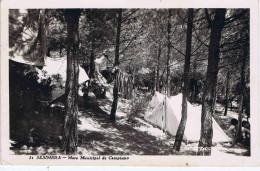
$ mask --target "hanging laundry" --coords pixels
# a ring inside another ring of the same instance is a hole
[[[118,91],[122,96],[123,98],[127,99],[131,99],[133,96],[133,88],[134,90],[133,84],[134,86],[133,81],[133,76],[131,74],[127,74],[120,71],[120,69],[115,67],[112,72],[116,74],[115,81],[115,85],[118,89]]]

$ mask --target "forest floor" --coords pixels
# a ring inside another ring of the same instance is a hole
[[[98,99],[93,96],[90,96],[88,107],[87,109],[82,106],[82,98],[80,101],[81,106],[80,107],[78,129],[78,137],[79,141],[77,151],[78,155],[196,155],[198,148],[198,142],[182,143],[181,150],[178,154],[172,152],[172,148],[174,143],[174,137],[155,126],[144,120],[144,114],[132,117],[129,115],[131,108],[131,100],[119,98],[116,116],[116,122],[111,122],[109,119],[110,108],[112,101],[112,93],[107,91],[107,98],[103,99]],[[17,146],[14,145],[12,149],[12,154],[34,154],[49,155],[62,154],[60,147],[60,139],[51,137],[61,137],[62,125],[61,119],[52,118],[51,124],[49,118],[42,118],[34,129],[43,134],[48,135],[48,141],[34,145],[29,144]],[[215,143],[212,149],[212,155],[221,156],[233,155],[242,156],[250,156],[250,149],[240,144],[230,147],[230,143]],[[223,107],[219,104],[216,109],[215,119],[228,135],[228,130],[230,119],[234,117],[234,112],[230,111],[226,117],[221,114]],[[140,94],[140,98],[144,98],[144,94]],[[43,125],[49,124],[47,128]],[[53,141],[57,142],[50,145]],[[30,135],[32,140],[33,135]],[[42,131],[38,129],[44,129]]]

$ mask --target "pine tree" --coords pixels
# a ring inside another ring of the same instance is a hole
[[[120,40],[121,29],[122,17],[122,9],[118,9],[117,14],[117,29],[116,36],[115,53],[115,60],[114,67],[118,66],[119,64],[119,56]],[[116,81],[116,74],[114,79],[113,96],[113,101],[110,116],[110,120],[115,121],[116,118],[115,114],[116,114],[118,99],[118,89],[115,79]]]
[[[76,58],[79,45],[78,43],[79,39],[78,34],[79,22],[79,18],[81,13],[81,9],[65,9],[65,15],[67,26],[67,76],[65,92],[66,99],[65,104],[65,118],[63,128],[63,150],[68,154],[75,153],[77,149],[78,138],[77,134],[78,112],[78,86],[79,68],[79,64]]]
[[[182,142],[186,124],[187,118],[187,100],[189,93],[189,74],[190,66],[191,50],[192,36],[193,18],[193,9],[189,9],[188,12],[187,32],[186,39],[186,51],[184,69],[184,79],[183,77],[184,86],[182,92],[183,95],[182,100],[182,117],[177,131],[173,148],[174,151],[179,151],[181,146],[181,142]]]
[[[211,155],[212,138],[213,134],[212,125],[212,117],[214,110],[214,99],[216,90],[218,70],[219,57],[219,53],[220,45],[221,35],[224,25],[226,10],[227,9],[216,9],[214,18],[212,21],[208,15],[207,10],[205,10],[210,28],[211,29],[210,40],[209,50],[208,57],[208,64],[206,78],[204,85],[202,101],[201,127],[201,132],[199,144],[198,155]]]

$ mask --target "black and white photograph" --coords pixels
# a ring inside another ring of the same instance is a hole
[[[8,10],[8,80],[9,126],[8,151],[10,156],[22,156],[31,159],[56,160],[60,159],[88,161],[105,160],[120,162],[130,160],[134,156],[142,157],[149,156],[188,156],[195,157],[204,156],[226,159],[233,157],[241,157],[246,159],[252,157],[252,145],[251,126],[259,123],[251,118],[259,113],[251,111],[250,98],[251,74],[250,27],[251,8],[16,8]]]

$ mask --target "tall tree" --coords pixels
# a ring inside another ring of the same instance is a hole
[[[40,45],[41,49],[40,47],[41,51],[40,53],[42,56],[40,57],[44,58],[46,56],[47,50],[47,30],[48,26],[47,25],[45,15],[46,17],[45,11],[47,10],[43,9],[41,10],[40,11],[40,19],[39,24],[40,22],[39,30],[40,34],[39,38],[40,36]]]
[[[65,117],[63,129],[63,150],[68,154],[76,152],[77,148],[78,138],[77,133],[78,111],[78,86],[79,68],[79,64],[77,58],[77,53],[79,46],[79,34],[78,30],[79,26],[79,18],[81,13],[81,9],[65,9],[65,15],[67,26],[67,75],[65,91],[66,100],[65,103]]]
[[[89,77],[90,78],[94,78],[95,67],[94,60],[95,60],[94,51],[95,41],[93,37],[91,44],[91,47],[90,60]]]
[[[214,111],[214,99],[216,88],[217,80],[219,57],[220,42],[221,38],[221,33],[223,29],[225,22],[224,24],[225,19],[226,9],[216,9],[215,11],[215,15],[213,20],[210,19],[207,9],[205,9],[207,19],[211,30],[210,37],[210,41],[208,57],[208,62],[206,78],[203,89],[202,105],[201,122],[201,132],[198,151],[198,155],[211,155],[211,150],[213,133],[212,126],[212,115]]]
[[[227,114],[229,101],[229,87],[230,75],[230,71],[228,66],[227,68],[227,72],[226,85],[226,89],[225,96],[226,94],[225,101],[225,107],[224,116],[228,115]]]
[[[186,51],[184,69],[184,79],[183,77],[184,86],[182,92],[183,95],[182,100],[182,116],[177,132],[173,148],[174,151],[179,151],[181,146],[181,142],[182,142],[186,124],[187,118],[187,100],[189,93],[189,76],[190,66],[191,50],[192,36],[193,18],[193,9],[189,9],[188,12],[187,32],[186,35]]]
[[[241,67],[241,72],[240,89],[239,101],[238,118],[238,124],[235,137],[232,145],[236,144],[237,142],[241,141],[242,137],[241,130],[242,132],[242,119],[243,109],[244,97],[245,81],[245,74],[246,58],[247,53],[246,51],[248,50],[244,50],[244,54],[243,58],[244,57]]]
[[[166,68],[167,66],[166,71],[166,88],[167,96],[170,97],[170,63],[169,65],[170,61],[169,63],[170,59],[171,45],[170,37],[171,31],[171,19],[172,13],[170,8],[168,11],[169,14],[168,15],[167,31],[167,55]]]
[[[236,131],[236,135],[235,137],[232,145],[236,144],[238,142],[242,139],[242,133],[241,135],[242,127],[242,118],[243,110],[244,98],[246,81],[245,77],[246,63],[248,57],[249,49],[248,45],[249,39],[249,25],[248,21],[247,21],[244,28],[242,29],[241,33],[241,37],[244,37],[244,40],[242,44],[242,48],[243,52],[241,68],[240,83],[240,88],[239,86],[240,91],[239,98],[239,105],[238,126]]]
[[[161,50],[161,44],[159,44],[158,47],[157,64],[156,79],[156,91],[160,91],[159,88],[159,83],[160,85],[159,79],[160,65]]]
[[[117,30],[116,35],[115,52],[115,58],[114,67],[118,66],[119,64],[119,56],[120,40],[121,29],[122,19],[122,9],[118,9],[117,14]],[[118,98],[118,89],[115,79],[116,81],[116,74],[114,79],[113,96],[113,101],[110,116],[110,120],[115,121],[116,117],[115,116],[117,108]]]

